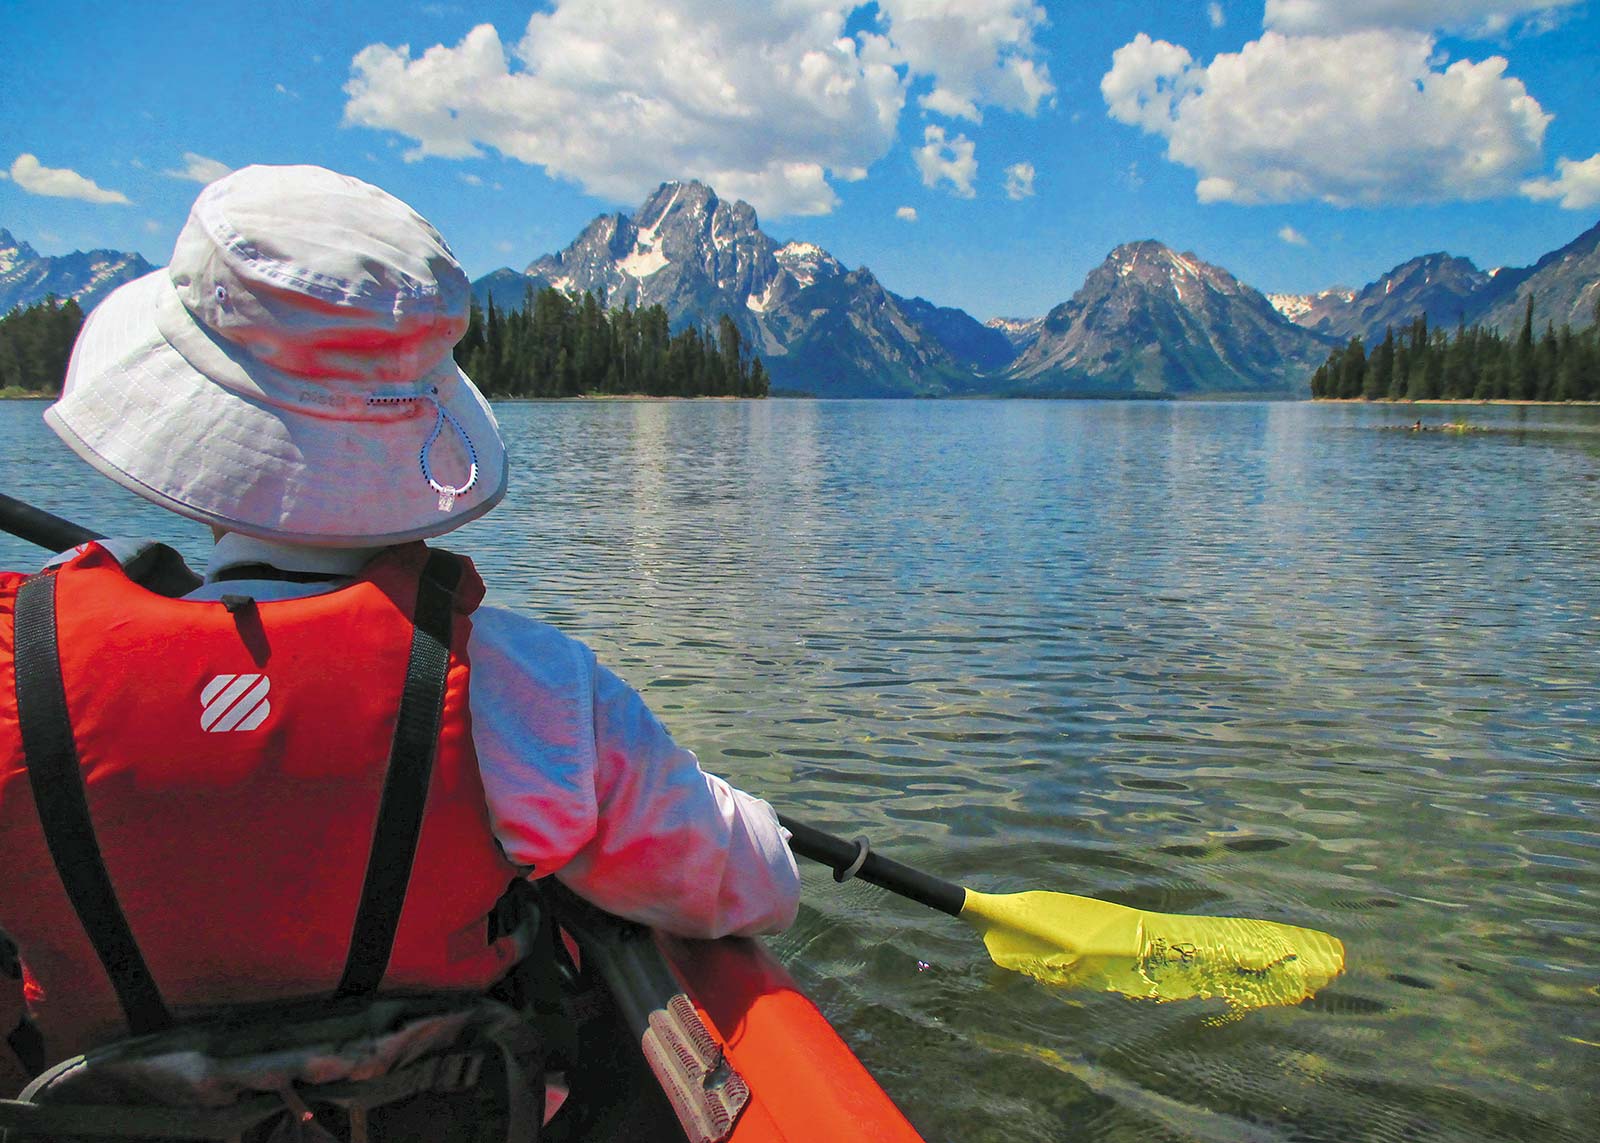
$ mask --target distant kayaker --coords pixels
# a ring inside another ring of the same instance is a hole
[[[434,555],[421,543],[485,515],[507,492],[507,456],[490,406],[450,355],[468,323],[469,280],[439,233],[404,203],[368,183],[319,168],[256,166],[215,181],[198,196],[168,266],[117,289],[89,315],[48,423],[81,459],[140,496],[211,527],[216,537],[201,587],[174,601],[132,582],[154,549],[118,540],[61,555],[47,576],[0,575],[0,928],[19,948],[29,1012],[50,1061],[125,1034],[140,1004],[182,1011],[324,993],[365,974],[388,990],[488,989],[525,951],[495,921],[508,882],[552,875],[605,910],[685,936],[777,932],[793,922],[800,889],[795,863],[771,806],[702,771],[633,690],[579,642],[516,612],[477,605],[484,589],[469,561]],[[385,889],[384,828],[408,808],[398,774],[433,750],[431,777],[414,800],[415,863]],[[404,898],[390,956],[380,964],[352,944],[358,916],[392,906]],[[95,880],[85,849],[98,851],[120,911],[76,908],[66,882]],[[82,787],[93,836],[47,835],[42,817],[69,814]],[[148,996],[130,995],[130,956],[103,951],[125,938],[146,967]],[[83,784],[42,770],[44,756],[65,757]],[[11,698],[32,688],[31,725]],[[448,657],[425,636],[445,623]]]

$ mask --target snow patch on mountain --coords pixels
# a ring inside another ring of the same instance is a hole
[[[1178,253],[1169,249],[1165,251],[1168,260],[1179,273],[1198,278],[1202,276],[1198,266],[1191,256]]]
[[[823,279],[835,277],[843,272],[843,267],[831,254],[809,242],[795,241],[782,246],[774,254],[781,268],[802,287],[808,287]]]
[[[987,327],[995,329],[1009,336],[1023,336],[1035,334],[1043,323],[1043,317],[1027,318],[994,317],[984,323]]]
[[[779,280],[774,278],[759,294],[752,292],[746,300],[746,306],[750,311],[760,314],[765,313],[771,304],[775,290],[778,288]]]
[[[140,254],[100,249],[87,252],[77,251],[62,256],[40,256],[28,243],[17,239],[4,229],[0,229],[0,314],[9,313],[14,307],[34,305],[50,296],[74,299],[87,312],[116,287],[150,272],[153,268]]]
[[[623,273],[635,278],[646,278],[662,270],[669,262],[664,252],[640,242],[634,251],[618,263],[618,269]]]
[[[1273,308],[1293,322],[1311,310],[1313,303],[1312,295],[1277,293],[1268,293],[1266,297]]]

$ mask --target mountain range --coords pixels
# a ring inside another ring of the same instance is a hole
[[[1532,267],[1482,271],[1468,259],[1439,252],[1412,258],[1358,291],[1338,287],[1313,295],[1273,295],[1272,304],[1297,324],[1345,340],[1359,335],[1368,343],[1381,339],[1387,326],[1399,328],[1424,315],[1431,326],[1482,325],[1513,334],[1525,320],[1528,297],[1533,296],[1536,331],[1548,324],[1580,328],[1595,322],[1600,304],[1600,223],[1570,242],[1538,260]]]
[[[8,313],[17,305],[28,306],[52,295],[62,299],[75,298],[86,312],[119,285],[150,272],[153,268],[140,254],[106,250],[96,250],[49,257],[39,255],[28,243],[14,238],[9,231],[0,228],[0,314]]]
[[[1600,297],[1600,224],[1528,269],[1480,270],[1467,259],[1442,253],[1413,258],[1360,290],[1335,288],[1310,296],[1264,295],[1218,267],[1152,240],[1118,245],[1073,295],[1043,317],[978,321],[962,311],[888,291],[865,266],[851,271],[811,242],[780,244],[761,231],[754,209],[744,202],[728,202],[700,182],[663,183],[635,212],[600,215],[567,248],[536,259],[519,272],[505,267],[474,283],[480,301],[519,306],[527,289],[591,291],[608,305],[662,305],[676,327],[732,314],[749,344],[762,354],[777,389],[827,396],[1304,396],[1314,367],[1353,336],[1381,340],[1385,327],[1407,325],[1420,313],[1433,325],[1481,322],[1511,332],[1520,325],[1529,293],[1536,298],[1536,321],[1589,325]]]
[[[521,271],[503,267],[473,282],[480,305],[521,306],[528,290],[590,291],[607,306],[663,306],[675,329],[732,315],[750,349],[764,360],[775,392],[838,397],[897,396],[1306,396],[1313,369],[1354,335],[1371,342],[1422,314],[1431,325],[1486,324],[1511,333],[1521,326],[1528,296],[1535,298],[1535,323],[1589,325],[1600,303],[1600,224],[1527,268],[1481,271],[1470,260],[1440,252],[1411,259],[1361,289],[1336,287],[1311,295],[1265,295],[1216,266],[1150,239],[1118,245],[1071,296],[1042,317],[979,321],[961,310],[890,292],[867,267],[848,268],[814,243],[771,239],[750,204],[722,199],[704,183],[664,182],[634,213],[602,213],[563,250],[536,258]],[[77,297],[87,310],[112,287],[151,269],[141,256],[100,250],[47,259],[0,229],[0,313],[51,294]]]

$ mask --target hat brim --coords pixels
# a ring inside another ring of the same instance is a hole
[[[420,459],[438,416],[431,400],[392,406],[359,420],[325,417],[273,404],[254,389],[236,383],[264,367],[189,317],[165,270],[158,270],[114,291],[91,312],[75,345],[62,397],[45,412],[45,420],[80,457],[116,482],[172,511],[211,525],[273,540],[321,546],[379,546],[438,536],[484,514],[506,494],[506,452],[490,404],[448,356],[416,385],[417,390],[436,389],[434,398],[470,441],[478,469],[476,481],[448,505],[430,483]],[[446,425],[428,452],[429,470],[442,482],[465,484],[471,461],[458,434]],[[235,378],[232,388],[212,378]]]

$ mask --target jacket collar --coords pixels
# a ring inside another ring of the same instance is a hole
[[[288,544],[230,532],[223,535],[214,546],[206,565],[205,580],[210,583],[225,569],[242,565],[265,564],[281,570],[353,578],[383,548],[335,548]]]

